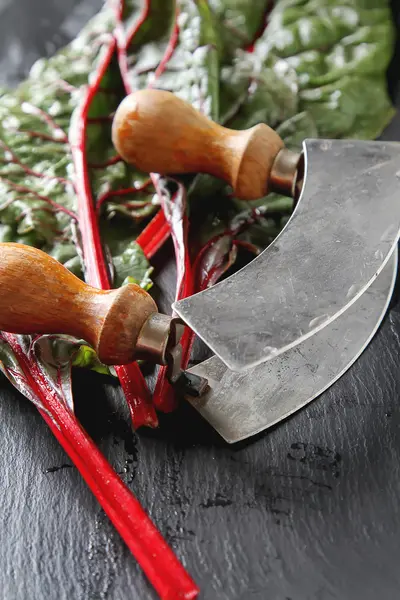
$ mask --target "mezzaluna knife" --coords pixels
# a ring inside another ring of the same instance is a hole
[[[279,237],[249,265],[214,287],[174,304],[174,310],[217,355],[184,373],[180,371],[181,320],[159,314],[152,297],[132,283],[117,290],[101,291],[87,286],[49,256],[35,249],[15,244],[0,244],[0,329],[15,333],[64,333],[88,340],[105,364],[124,364],[143,357],[168,366],[170,381],[183,384],[189,395],[200,396],[191,402],[229,443],[251,436],[295,411],[328,387],[350,366],[368,343],[385,312],[393,287],[397,256],[393,255],[400,229],[400,144],[381,142],[306,140],[301,155],[290,152],[273,130],[262,124],[244,132],[230,131],[210,121],[186,103],[167,92],[148,90],[129,95],[120,105],[113,122],[113,142],[124,159],[144,170],[161,173],[207,172],[229,181],[238,197],[249,201],[273,190],[293,196],[298,202],[293,216]],[[15,285],[23,269],[25,288]],[[297,382],[300,392],[294,395],[291,382]],[[285,368],[290,377],[281,377]]]
[[[296,154],[286,149],[280,137],[264,123],[245,131],[234,131],[221,127],[169,92],[143,89],[126,97],[117,110],[113,125],[113,141],[118,151],[126,161],[147,172],[171,173],[207,172],[231,183],[235,195],[244,200],[256,199],[273,190],[299,199],[295,211],[285,228],[272,244],[247,266],[229,278],[207,290],[175,303],[173,308],[231,370],[240,371],[253,367],[292,348],[329,324],[356,301],[382,270],[396,246],[400,228],[400,143],[347,140],[305,140],[302,154]]]

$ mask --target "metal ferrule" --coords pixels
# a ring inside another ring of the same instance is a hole
[[[301,186],[303,176],[302,155],[291,151],[286,148],[282,148],[276,157],[271,170],[269,183],[271,191],[287,196],[292,197],[297,200]]]
[[[178,378],[181,372],[181,366],[182,354],[180,342],[184,327],[182,321],[177,318],[158,313],[153,313],[147,319],[140,332],[138,337],[135,351],[137,358],[148,360],[157,364],[167,366],[167,375],[169,380],[173,382]]]
[[[144,324],[138,336],[135,354],[141,359],[149,360],[161,365],[166,365],[166,354],[169,344],[171,329],[171,323],[172,319],[170,316],[158,313],[153,313],[148,318]]]
[[[207,388],[208,383],[206,379],[194,374],[189,374],[182,370],[182,348],[180,342],[184,329],[184,324],[181,319],[158,313],[152,313],[148,318],[144,324],[138,336],[135,353],[137,358],[151,361],[157,364],[163,365],[167,367],[167,374],[168,380],[179,388],[185,393],[194,396],[200,396]]]

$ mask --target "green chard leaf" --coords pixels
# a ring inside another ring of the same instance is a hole
[[[395,35],[390,6],[388,0],[349,0],[338,3],[328,0],[317,0],[306,2],[299,0],[282,0],[277,2],[270,16],[269,24],[263,37],[266,45],[271,51],[292,66],[298,75],[300,108],[312,115],[321,137],[342,137],[375,138],[392,118],[394,111],[388,96],[385,73],[392,56]]]
[[[231,62],[236,50],[249,48],[265,25],[272,2],[268,0],[254,0],[250,2],[247,0],[209,0],[209,4],[217,19],[218,43],[218,47],[221,59],[224,64]]]
[[[142,89],[150,86],[170,91],[190,103],[213,119],[218,119],[218,62],[216,22],[206,0],[150,0],[149,17],[146,21],[145,27],[142,25],[129,43],[129,29],[132,25],[132,16],[125,12],[124,26],[128,41],[127,49],[129,70],[128,79],[132,90]],[[140,12],[136,11],[136,19],[140,18]]]

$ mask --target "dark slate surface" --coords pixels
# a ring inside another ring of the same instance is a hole
[[[398,289],[390,311],[374,341],[353,368],[327,393],[289,420],[247,444],[232,448],[226,445],[187,407],[163,420],[161,431],[131,434],[118,386],[84,372],[74,378],[79,417],[125,480],[130,485],[200,585],[203,600],[396,600],[400,593],[399,551],[400,547],[400,309]],[[1,513],[0,546],[0,597],[5,600],[139,600],[156,598],[136,564],[33,406],[0,378],[0,421],[2,449],[0,456]],[[13,84],[20,79],[38,56],[52,54],[56,47],[68,40],[101,4],[100,0],[0,0],[0,81]],[[400,140],[400,116],[389,129],[385,137]],[[161,277],[172,295],[172,270],[164,267]],[[397,77],[398,61],[390,72]]]

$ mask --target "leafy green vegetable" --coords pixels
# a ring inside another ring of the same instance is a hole
[[[231,61],[236,50],[240,48],[248,48],[252,43],[261,27],[263,27],[272,2],[268,0],[254,0],[250,2],[247,0],[209,0],[209,4],[217,19],[218,47],[222,63],[227,63]]]
[[[393,111],[386,91],[385,70],[392,54],[394,33],[388,2],[357,0],[334,2],[330,0],[278,0],[269,14],[267,26],[262,30],[271,3],[264,0],[249,3],[244,0],[178,0],[176,13],[174,0],[151,0],[147,17],[140,26],[143,3],[132,0],[124,3],[122,23],[125,30],[134,33],[128,49],[129,76],[132,90],[150,85],[172,91],[214,118],[236,128],[250,127],[258,122],[266,122],[277,129],[289,147],[298,148],[303,137],[376,137],[392,117]],[[49,60],[39,60],[32,69],[30,78],[16,90],[0,95],[0,135],[2,155],[0,167],[0,239],[31,244],[44,249],[78,275],[82,275],[79,235],[73,215],[77,211],[68,134],[72,114],[103,51],[98,36],[112,33],[115,23],[114,12],[106,6],[68,47]],[[114,239],[109,245],[115,271],[115,284],[119,285],[130,275],[137,281],[147,277],[149,266],[131,247],[145,221],[159,208],[154,189],[144,176],[119,161],[113,162],[114,151],[110,139],[110,116],[124,94],[118,66],[115,59],[102,84],[109,91],[96,94],[90,110],[91,125],[87,145],[93,194],[100,201],[101,227],[105,240]],[[193,185],[191,198],[193,202],[204,194],[229,192],[223,184],[200,176]],[[133,189],[131,195],[113,196],[120,189]],[[260,33],[252,53],[244,51]]]
[[[114,264],[116,268],[117,276],[114,281],[118,285],[124,285],[127,283],[135,283],[147,291],[151,289],[152,283],[150,276],[154,268],[148,266],[148,262],[140,246],[134,242],[129,245],[125,246],[123,252],[119,253],[114,260]]]
[[[269,23],[260,44],[265,44],[268,49],[294,69],[298,77],[299,99],[299,108],[309,113],[314,120],[321,137],[344,137],[375,138],[392,118],[394,112],[387,93],[385,72],[392,55],[395,34],[389,2],[379,0],[349,0],[338,3],[327,0],[304,2],[300,0],[280,0],[271,12]]]

